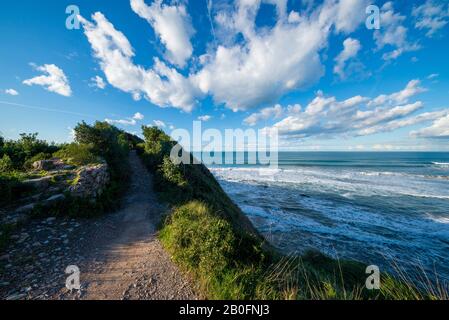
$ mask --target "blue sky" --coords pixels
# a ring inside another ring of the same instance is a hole
[[[18,1],[3,4],[0,14],[0,131],[3,136],[16,139],[21,132],[39,132],[41,138],[59,142],[70,141],[72,128],[80,121],[107,120],[130,132],[140,132],[140,126],[158,124],[168,132],[175,128],[191,129],[193,120],[203,119],[203,128],[231,128],[278,129],[281,137],[281,148],[287,150],[422,150],[449,151],[449,80],[448,1],[396,1],[392,2],[356,0],[329,1],[271,0],[210,0],[170,1],[136,0],[104,1],[97,0],[65,1]],[[364,25],[368,16],[364,11],[370,3],[380,7],[380,30],[369,29]],[[79,6],[81,18],[79,30],[66,29],[66,7],[73,4]]]

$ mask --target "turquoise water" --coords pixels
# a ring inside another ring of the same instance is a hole
[[[439,277],[449,279],[449,153],[382,153],[309,152],[305,153],[279,153],[279,170],[253,165],[209,166],[225,190],[248,216],[259,230],[278,248],[287,252],[302,252],[308,249],[317,249],[334,257],[349,258],[391,269],[387,261],[394,260],[405,270],[412,270],[417,264],[431,274],[438,273]]]

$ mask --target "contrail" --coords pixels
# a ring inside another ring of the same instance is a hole
[[[211,2],[214,0],[206,0],[207,4],[207,8],[209,20],[211,25],[212,33],[214,38],[215,46],[217,46],[217,43],[215,31],[211,15],[211,11],[213,3]]]
[[[49,108],[42,107],[29,105],[16,103],[9,102],[0,100],[0,104],[16,107],[43,111],[61,113],[66,114],[79,116],[83,117],[87,117],[95,119],[99,119],[99,117],[92,115],[62,110]]]

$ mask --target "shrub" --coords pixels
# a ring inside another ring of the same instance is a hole
[[[25,187],[21,182],[24,178],[24,175],[15,171],[13,171],[6,173],[0,173],[0,205],[8,204],[17,199],[21,197],[22,195],[32,191],[29,187]]]
[[[239,266],[236,253],[239,249],[238,236],[236,236],[230,223],[214,214],[211,208],[205,204],[197,201],[193,201],[175,209],[167,221],[160,234],[161,240],[173,256],[175,261],[197,277],[200,281],[201,288],[210,298],[219,299],[239,299],[253,297],[255,288],[254,276],[256,268],[248,266]],[[241,272],[251,268],[251,272]]]
[[[31,160],[34,156],[41,154],[52,154],[60,149],[58,145],[46,143],[48,142],[41,140],[37,139],[38,133],[33,134],[21,134],[19,139],[16,141],[8,140],[10,141],[2,141],[3,145],[0,152],[9,156],[12,162],[14,169],[19,170],[24,169],[25,164]]]
[[[42,160],[46,160],[51,159],[52,155],[48,153],[44,153],[42,152],[38,154],[25,161],[24,168],[27,169],[31,169],[34,162]]]
[[[93,150],[93,146],[91,145],[77,143],[73,143],[63,147],[62,149],[53,154],[54,157],[59,158],[63,160],[69,164],[77,166],[81,166],[90,164],[99,163],[100,161],[99,156],[95,155]]]
[[[13,163],[10,157],[6,154],[0,159],[0,173],[6,173],[11,171],[15,168],[13,168]]]
[[[181,166],[177,165],[173,164],[173,163],[168,156],[164,156],[162,164],[159,169],[160,170],[160,174],[165,178],[163,179],[167,181],[170,183],[179,187],[183,187],[187,186],[187,182],[184,177],[180,167]]]

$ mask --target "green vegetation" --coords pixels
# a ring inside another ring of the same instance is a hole
[[[132,137],[121,130],[105,122],[97,122],[91,126],[83,122],[74,129],[75,135],[75,143],[64,145],[52,156],[62,159],[67,163],[76,166],[82,166],[90,164],[96,164],[106,161],[111,179],[108,188],[94,201],[90,199],[75,198],[66,193],[66,200],[54,204],[51,208],[38,206],[34,211],[34,216],[55,216],[88,217],[96,216],[116,209],[120,204],[121,195],[126,188],[129,174],[128,157],[130,147],[135,143],[137,138]],[[76,183],[77,177],[70,183],[72,184]]]
[[[9,140],[0,137],[0,205],[8,205],[32,191],[24,186],[21,181],[31,177],[37,177],[39,173],[29,171],[35,161],[59,158],[67,164],[77,167],[93,164],[97,164],[105,161],[108,165],[110,176],[110,184],[105,192],[97,200],[73,198],[68,193],[65,200],[55,204],[51,208],[38,206],[34,211],[35,216],[49,215],[82,216],[91,216],[111,210],[119,205],[120,195],[125,190],[128,174],[128,154],[131,147],[142,142],[139,138],[128,134],[104,122],[97,122],[91,126],[83,122],[75,128],[75,142],[70,144],[57,145],[53,143],[50,144],[37,138],[37,134],[21,134],[17,141]],[[41,172],[40,175],[46,175],[46,172]],[[68,183],[76,183],[76,177],[74,181]]]
[[[366,277],[364,264],[356,262],[330,258],[318,252],[309,252],[301,256],[284,256],[276,252],[261,238],[241,211],[229,198],[209,171],[204,165],[196,165],[174,164],[170,159],[170,153],[175,143],[158,128],[143,127],[145,142],[137,145],[140,155],[155,177],[155,188],[160,198],[173,207],[161,226],[160,239],[176,263],[195,278],[204,297],[211,299],[394,299],[431,299],[448,297],[447,290],[429,283],[428,287],[417,290],[415,281],[409,279],[384,275],[381,280],[381,291],[370,291],[365,288]]]
[[[1,163],[8,162],[9,166],[8,171],[15,170],[20,170],[28,169],[27,164],[33,159],[37,159],[41,157],[45,158],[46,156],[50,155],[59,150],[59,146],[53,143],[49,143],[38,139],[38,133],[34,133],[32,134],[21,134],[19,139],[17,141],[1,139],[0,142],[0,153]]]
[[[90,144],[86,144],[72,143],[62,147],[62,148],[53,155],[54,157],[59,158],[68,164],[76,166],[82,166],[101,162],[101,160],[94,152],[94,147]]]

